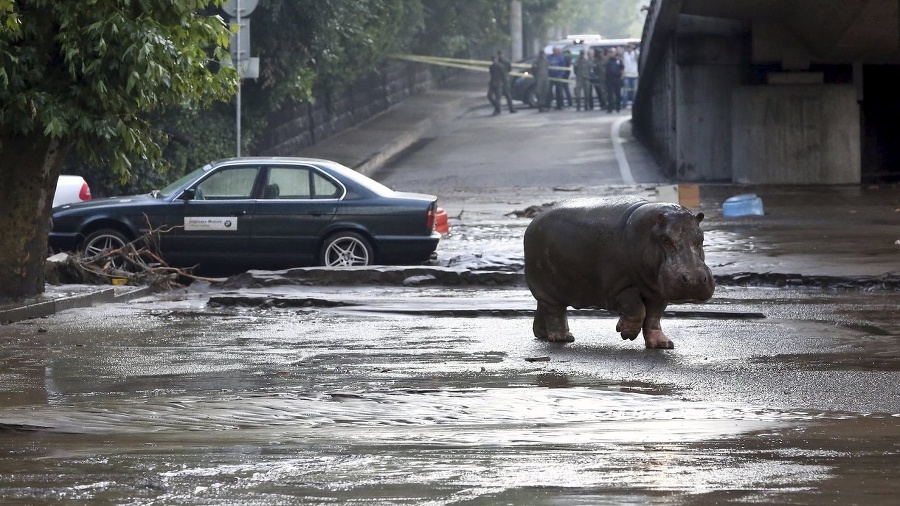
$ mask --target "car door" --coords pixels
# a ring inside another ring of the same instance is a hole
[[[172,232],[164,235],[164,255],[172,262],[183,264],[225,264],[244,263],[251,249],[250,236],[252,213],[255,202],[253,195],[261,171],[258,165],[237,165],[215,168],[193,187],[194,199],[174,200],[168,222],[175,227]]]
[[[315,263],[323,229],[333,220],[337,204],[344,193],[344,188],[338,181],[311,165],[285,165],[272,165],[267,169],[265,181],[253,211],[251,238],[254,255],[264,261],[289,266],[307,265]]]

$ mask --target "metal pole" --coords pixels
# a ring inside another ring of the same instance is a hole
[[[510,57],[512,62],[518,62],[523,58],[522,9],[522,5],[520,0],[512,0],[510,3],[510,21],[511,43],[511,48]]]
[[[237,0],[236,5],[236,11],[237,29],[235,55],[235,66],[238,76],[236,102],[236,156],[241,157],[241,84],[242,80],[241,43],[241,0]]]

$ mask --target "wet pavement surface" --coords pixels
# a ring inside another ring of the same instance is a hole
[[[273,504],[277,503],[484,504],[712,503],[723,502],[890,504],[900,492],[900,381],[896,343],[900,325],[894,316],[900,294],[725,287],[710,304],[673,307],[663,326],[676,343],[675,350],[644,350],[642,343],[619,339],[613,315],[572,312],[573,345],[557,345],[535,340],[531,334],[531,297],[524,289],[364,287],[282,287],[233,291],[196,287],[185,292],[66,312],[2,327],[4,401],[0,412],[0,499],[6,504],[49,504],[61,501],[142,504]]]

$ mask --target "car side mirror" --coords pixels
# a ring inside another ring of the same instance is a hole
[[[190,201],[195,199],[196,197],[196,190],[192,188],[191,189],[187,189],[183,191],[179,198],[180,199],[186,201]]]

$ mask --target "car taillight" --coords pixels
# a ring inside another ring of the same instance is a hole
[[[83,183],[79,193],[79,198],[83,201],[91,200],[92,196],[91,195],[90,189],[87,183]]]
[[[435,207],[433,203],[429,208],[427,213],[426,226],[427,230],[433,230],[435,223]]]

